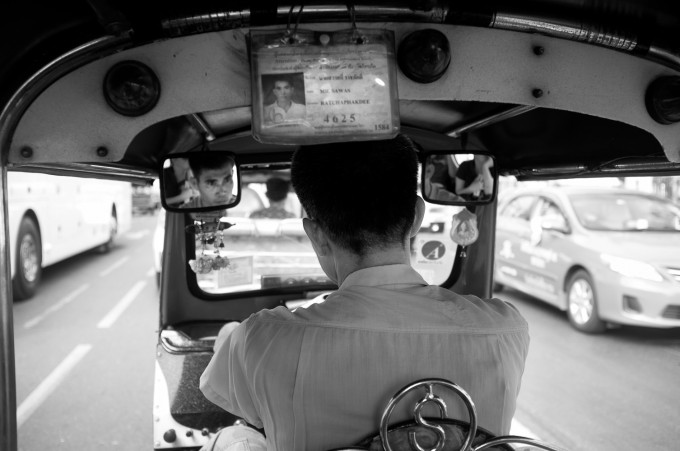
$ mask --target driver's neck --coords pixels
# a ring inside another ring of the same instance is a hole
[[[286,209],[285,208],[285,198],[284,200],[278,201],[274,201],[270,200],[269,202],[270,204],[270,208]]]
[[[352,252],[336,248],[333,253],[333,262],[334,260],[338,286],[340,286],[349,274],[364,269],[372,267],[399,264],[410,264],[410,255],[408,242],[401,246],[397,244],[386,248],[374,249],[360,256]]]

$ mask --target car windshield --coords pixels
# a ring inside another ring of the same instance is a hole
[[[619,231],[680,231],[680,210],[677,206],[670,202],[642,195],[613,193],[595,194],[590,193],[569,196],[576,215],[580,223],[586,228],[594,230]]]
[[[244,167],[241,200],[235,207],[228,209],[222,220],[231,226],[208,241],[196,240],[195,245],[195,260],[188,262],[195,269],[198,286],[205,292],[214,294],[269,289],[317,286],[322,289],[335,289],[334,285],[323,272],[302,224],[305,213],[290,183],[290,174],[288,170],[270,169],[250,171]],[[447,280],[452,270],[457,246],[450,236],[452,216],[462,207],[433,205],[428,203],[421,228],[416,236],[410,240],[412,264],[429,284],[442,284]],[[209,261],[212,270],[199,271],[196,261]],[[271,193],[277,189],[283,189],[282,193]]]

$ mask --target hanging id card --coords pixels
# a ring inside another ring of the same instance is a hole
[[[252,132],[255,139],[263,143],[280,144],[310,144],[357,140],[387,139],[395,137],[399,131],[399,116],[393,31],[387,30],[352,30],[328,32],[306,30],[298,31],[291,38],[285,36],[285,30],[251,31]]]

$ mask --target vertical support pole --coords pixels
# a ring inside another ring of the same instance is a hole
[[[16,391],[13,319],[13,302],[11,290],[11,279],[9,239],[7,167],[4,161],[0,164],[0,191],[2,202],[2,208],[0,208],[0,340],[0,450],[17,451]]]

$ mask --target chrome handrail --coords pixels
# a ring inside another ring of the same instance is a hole
[[[2,198],[2,206],[0,210],[0,220],[4,227],[0,236],[0,450],[15,451],[17,447],[16,394],[13,324],[13,307],[11,291],[11,277],[10,262],[7,181],[7,170],[4,165],[0,165],[0,198]]]
[[[469,394],[458,385],[447,380],[438,378],[431,378],[414,382],[402,388],[389,401],[381,417],[379,430],[382,444],[386,451],[392,451],[388,436],[389,420],[392,413],[397,404],[409,393],[420,388],[425,388],[426,394],[416,405],[414,409],[415,422],[424,427],[435,430],[438,437],[438,441],[435,447],[428,451],[442,451],[445,443],[445,432],[443,428],[422,418],[421,411],[423,406],[428,403],[434,403],[441,408],[442,417],[446,417],[446,406],[443,400],[434,393],[434,386],[441,386],[447,388],[455,393],[460,397],[468,411],[470,427],[466,438],[461,447],[460,451],[471,451],[472,442],[477,432],[477,415],[475,406]],[[417,441],[413,431],[409,437],[410,443],[419,451],[426,451]]]
[[[418,451],[443,451],[446,438],[445,429],[434,421],[429,421],[422,418],[421,411],[424,405],[428,403],[434,403],[440,410],[443,419],[446,419],[447,408],[443,399],[434,393],[434,386],[443,387],[452,391],[462,400],[468,412],[469,418],[469,429],[465,439],[458,451],[483,451],[493,447],[505,444],[524,444],[548,451],[565,451],[564,449],[533,438],[511,435],[492,437],[473,447],[473,441],[477,433],[477,415],[474,403],[470,396],[462,387],[448,380],[439,378],[431,378],[417,381],[407,385],[401,389],[390,399],[381,416],[379,433],[384,451],[393,451],[388,435],[389,429],[389,419],[397,404],[408,394],[418,389],[425,388],[426,394],[417,402],[413,411],[415,423],[423,427],[433,430],[437,436],[437,443],[433,448],[426,450],[417,442],[415,432],[409,432],[409,443],[411,447]],[[361,449],[359,448],[346,448],[350,449]]]
[[[429,9],[415,10],[405,3],[395,6],[373,5],[354,5],[353,19],[357,22],[405,22],[478,26],[504,30],[535,33],[562,39],[573,40],[629,53],[637,52],[638,56],[654,61],[676,70],[680,70],[680,55],[669,48],[663,48],[656,45],[641,46],[640,41],[642,37],[619,31],[612,32],[606,29],[604,25],[596,22],[589,23],[544,16],[499,11],[479,12],[453,10],[445,0],[431,3]],[[175,36],[245,27],[272,25],[284,25],[289,15],[289,5],[279,5],[277,9],[266,16],[266,21],[249,9],[230,11],[215,11],[205,14],[167,18],[162,21],[162,28],[171,36]],[[330,22],[349,21],[346,4],[307,5],[300,14],[305,22]]]

